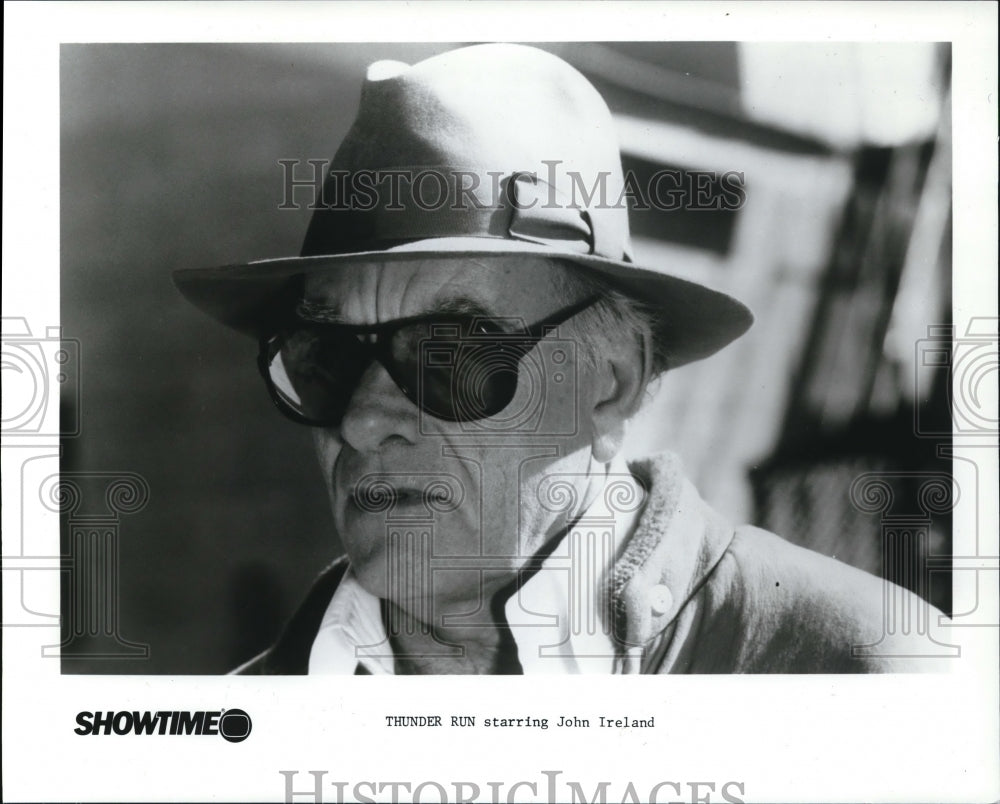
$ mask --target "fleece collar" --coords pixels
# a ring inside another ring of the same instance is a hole
[[[683,477],[680,460],[670,452],[629,464],[630,471],[647,490],[646,504],[635,533],[616,562],[610,578],[610,595],[613,602],[617,638],[628,650],[641,648],[668,628],[679,612],[706,579],[728,548],[734,536],[734,529],[701,499],[692,484]]]

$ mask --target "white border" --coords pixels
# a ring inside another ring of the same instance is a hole
[[[608,800],[619,800],[628,780],[642,792],[658,781],[744,781],[746,800],[978,801],[999,799],[997,629],[967,629],[958,635],[965,653],[949,674],[909,677],[636,678],[624,688],[620,679],[346,679],[342,680],[162,677],[60,677],[56,663],[36,659],[39,645],[52,639],[50,629],[5,629],[3,692],[4,797],[8,800],[281,800],[283,770],[327,769],[330,780],[543,781],[540,771],[558,769],[590,791],[599,780],[612,780]],[[960,333],[971,316],[997,316],[996,7],[992,4],[886,3],[882,4],[678,3],[512,5],[500,3],[399,4],[237,3],[5,4],[3,263],[4,313],[43,323],[58,320],[58,87],[59,43],[93,41],[523,41],[637,39],[954,41],[955,319]],[[237,745],[198,741],[82,740],[70,731],[76,710],[125,707],[146,709],[242,707],[254,715],[254,738]],[[392,712],[499,714],[516,701],[514,709],[551,717],[568,712],[655,714],[659,727],[653,733],[532,731],[418,732],[383,728],[381,716]],[[997,532],[995,491],[979,514],[984,539]],[[996,466],[982,466],[985,490],[995,488]],[[5,555],[11,528],[4,522]]]

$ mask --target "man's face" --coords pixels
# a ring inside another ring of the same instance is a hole
[[[425,621],[431,599],[437,611],[472,611],[515,577],[517,568],[585,504],[590,480],[592,426],[588,414],[598,390],[578,353],[580,333],[573,318],[533,348],[520,362],[515,398],[498,416],[479,422],[447,422],[424,413],[403,393],[380,362],[373,361],[363,373],[340,425],[314,429],[315,446],[329,494],[335,525],[360,582],[370,593],[390,599]],[[531,325],[580,300],[568,296],[561,279],[563,266],[531,256],[485,265],[463,257],[414,262],[370,264],[306,279],[305,301],[328,308],[345,324],[378,324],[442,310],[478,311],[492,318],[514,318],[507,328]],[[396,500],[390,508],[378,504],[387,489]],[[577,505],[565,508],[573,494]]]

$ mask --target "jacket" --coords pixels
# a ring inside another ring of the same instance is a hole
[[[617,638],[629,650],[624,672],[661,673],[862,673],[924,670],[930,637],[919,632],[890,633],[884,611],[888,600],[913,612],[925,606],[930,623],[939,613],[915,595],[861,570],[790,543],[769,532],[750,526],[733,527],[703,501],[682,474],[678,458],[666,454],[628,465],[649,494],[635,531],[607,576]],[[314,637],[332,596],[349,566],[343,557],[321,574],[275,645],[233,672],[244,674],[305,674]]]

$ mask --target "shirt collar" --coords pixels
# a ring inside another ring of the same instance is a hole
[[[628,470],[623,457],[607,465],[604,480],[592,502],[533,576],[506,602],[505,612],[524,673],[611,673],[620,670],[621,657],[613,638],[614,619],[606,583],[620,545],[625,542],[635,529],[645,494]],[[354,674],[359,664],[372,674],[394,674],[394,658],[383,624],[380,599],[363,589],[350,569],[330,600],[309,656],[309,673]]]

